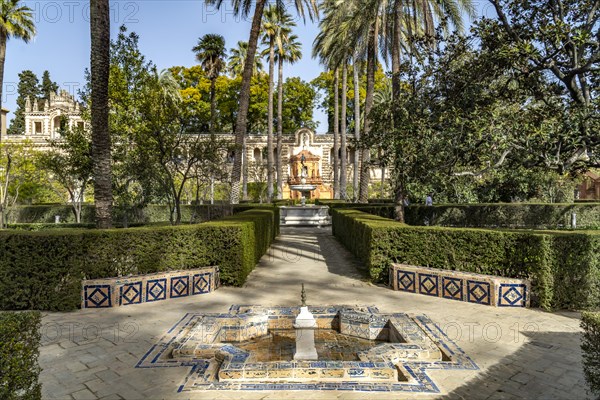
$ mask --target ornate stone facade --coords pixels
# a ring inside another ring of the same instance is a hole
[[[74,128],[78,126],[84,127],[86,124],[81,117],[80,105],[70,93],[64,90],[61,90],[56,93],[51,93],[50,99],[43,102],[27,99],[24,110],[25,130],[21,135],[13,135],[7,136],[5,131],[2,131],[2,141],[19,141],[28,140],[32,142],[34,146],[43,149],[48,148],[48,140],[53,140],[58,138],[58,132],[62,122],[66,123],[69,128]]]

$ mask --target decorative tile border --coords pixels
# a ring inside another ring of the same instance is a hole
[[[279,329],[283,325],[290,327],[300,307],[232,306],[228,314],[187,314],[156,343],[149,350],[137,364],[136,368],[151,368],[188,366],[192,369],[179,387],[178,392],[233,390],[255,391],[304,390],[318,391],[327,390],[378,392],[439,393],[439,389],[428,374],[428,370],[478,370],[477,365],[425,315],[393,314],[380,314],[376,307],[346,306],[309,307],[317,320],[319,327],[337,326],[340,330],[366,338],[374,334],[373,330],[387,330],[388,341],[358,354],[361,361],[285,361],[261,363],[247,362],[250,353],[237,347],[235,343],[219,343],[223,338],[219,331],[225,329],[238,328],[245,333],[249,327],[259,325],[258,330],[251,333],[249,337],[264,334],[267,329]],[[348,325],[359,325],[361,329],[348,331]],[[249,338],[239,336],[237,340]]]
[[[530,307],[531,282],[526,279],[516,279],[465,272],[412,266],[403,264],[393,264],[390,268],[390,285],[394,290],[415,293],[478,304],[500,307]]]
[[[218,266],[205,268],[125,277],[88,280],[82,281],[82,308],[108,308],[120,306],[127,306],[144,303],[209,293],[217,289],[220,283]]]

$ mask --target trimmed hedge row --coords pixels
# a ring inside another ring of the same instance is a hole
[[[571,216],[574,211],[577,215],[577,229],[600,229],[600,203],[559,204],[536,204],[522,203],[490,204],[466,204],[462,205],[454,204],[429,206],[419,205],[412,205],[405,208],[405,222],[410,225],[417,226],[439,226],[485,228],[513,228],[546,229],[571,228]],[[320,200],[319,204],[328,205],[331,209],[350,208],[391,219],[395,217],[395,206],[386,202],[365,204],[351,203],[340,200]]]
[[[571,227],[571,216],[574,211],[577,215],[577,227],[584,229],[595,229],[600,228],[600,203],[562,204],[536,204],[520,203],[510,204],[501,204],[446,205],[426,206],[416,205],[408,207],[405,218],[406,223],[412,225],[425,225],[426,220],[429,225],[444,226],[493,228],[498,227],[510,228],[551,229]]]
[[[535,304],[547,309],[563,308],[576,309],[591,309],[600,306],[600,234],[593,232],[564,233],[558,232],[533,232],[431,227],[414,227],[356,210],[336,209],[333,213],[333,231],[335,236],[369,268],[371,279],[376,282],[386,282],[388,277],[387,271],[391,262],[401,262],[414,265],[465,271],[516,278],[532,278],[533,292],[532,299]]]
[[[41,338],[40,331],[41,316],[39,312],[31,311],[27,312],[0,312],[0,399],[41,399],[41,385],[38,380],[41,369],[38,364],[39,348]]]
[[[583,354],[583,368],[585,377],[588,385],[592,393],[598,398],[600,398],[600,313],[582,312],[581,326],[583,330],[581,349]]]
[[[11,207],[8,217],[8,224],[54,223],[56,214],[60,216],[60,222],[68,224],[75,223],[75,218],[71,207],[67,205],[32,205],[28,206],[17,206]],[[124,219],[130,224],[165,222],[170,220],[170,213],[168,205],[149,205],[141,209],[137,208],[125,210],[114,206],[113,218],[115,223],[123,223]],[[182,222],[199,222],[217,219],[238,212],[237,208],[241,207],[241,211],[248,209],[247,205],[236,206],[216,205],[181,205]],[[82,206],[82,223],[94,223],[94,205],[87,204]]]
[[[171,270],[199,268],[214,265],[220,266],[222,282],[240,287],[277,235],[279,222],[278,208],[253,209],[220,220],[197,225],[148,227],[110,230],[56,229],[36,232],[20,231],[0,231],[0,309],[70,310],[79,307],[81,299],[81,280],[152,273]]]

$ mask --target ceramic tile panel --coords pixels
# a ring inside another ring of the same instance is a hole
[[[409,292],[484,305],[502,307],[530,307],[531,283],[528,279],[507,278],[498,276],[486,275],[469,272],[447,270],[413,266],[402,264],[394,264],[390,267],[391,287],[395,290]]]
[[[152,302],[203,294],[210,293],[218,288],[219,280],[219,267],[208,267],[199,269],[167,272],[143,275],[92,280],[83,280],[82,285],[82,308],[108,308],[118,306],[130,306],[147,302]]]

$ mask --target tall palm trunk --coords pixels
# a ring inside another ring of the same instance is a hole
[[[359,152],[358,145],[360,138],[360,94],[359,89],[360,81],[358,60],[358,56],[354,56],[353,74],[354,86],[354,114],[355,136],[355,146],[353,173],[353,201],[358,201],[359,183],[360,154]]]
[[[237,150],[235,153],[231,185],[230,202],[238,205],[240,197],[240,183],[242,172],[242,152],[244,151],[245,137],[247,130],[247,119],[249,107],[250,95],[250,86],[253,73],[254,62],[257,48],[264,8],[266,0],[257,0],[249,39],[248,50],[242,77],[242,83],[240,92],[239,107],[236,122],[235,141]]]
[[[93,163],[95,210],[97,227],[103,229],[112,227],[112,185],[111,162],[111,140],[109,132],[108,119],[109,112],[108,103],[110,29],[109,0],[91,0],[90,7],[91,55],[91,102],[92,146]]]
[[[347,182],[347,139],[346,135],[347,125],[347,95],[348,73],[347,61],[344,61],[342,67],[342,77],[341,112],[340,137],[341,152],[340,157],[341,158],[340,165],[340,198],[345,200],[347,196],[346,192]]]
[[[334,126],[333,133],[334,137],[333,160],[333,180],[334,198],[339,199],[340,192],[339,171],[339,71],[337,67],[334,72]]]
[[[400,39],[402,19],[402,0],[395,0],[394,7],[394,16],[393,14],[394,22],[393,29],[391,63],[392,61],[392,96],[393,100],[398,100],[400,93]]]
[[[0,107],[2,107],[3,83],[5,65],[6,51],[7,37],[5,33],[0,32]]]
[[[282,153],[283,131],[283,57],[279,56],[278,81],[278,99],[277,122],[277,142],[276,146],[277,150],[276,164],[277,176],[277,199],[283,199],[283,178]]]
[[[243,139],[242,156],[241,154],[242,160],[242,173],[243,171],[242,180],[242,200],[248,200],[248,175],[249,171],[248,166],[248,157],[246,143],[247,145],[247,135],[245,134]]]
[[[377,64],[377,42],[379,27],[379,20],[375,19],[369,33],[367,56],[367,86],[365,104],[365,117],[363,134],[368,135],[370,131],[371,123],[370,113],[374,102],[374,95],[375,75]],[[359,203],[368,203],[368,194],[370,179],[370,148],[362,148],[362,157],[360,179]]]
[[[394,23],[392,43],[392,96],[393,102],[397,102],[400,96],[400,87],[401,83],[400,78],[400,35],[402,20],[402,0],[395,0],[394,9]],[[396,185],[394,192],[395,212],[395,219],[400,222],[404,222],[404,191],[402,185],[398,182]],[[384,180],[383,175],[385,171],[382,166],[382,187],[383,189]],[[392,124],[396,126],[394,119],[396,118],[392,118]]]
[[[213,134],[215,132],[216,118],[216,77],[212,78],[211,79],[210,95],[211,109],[211,115],[209,131]]]
[[[274,59],[275,55],[274,42],[273,37],[270,38],[269,69],[269,80],[268,103],[268,120],[267,143],[267,201],[271,202],[273,198],[274,169],[273,168],[274,163],[273,150],[273,138],[274,128],[273,124],[274,116],[274,65],[275,61]]]

